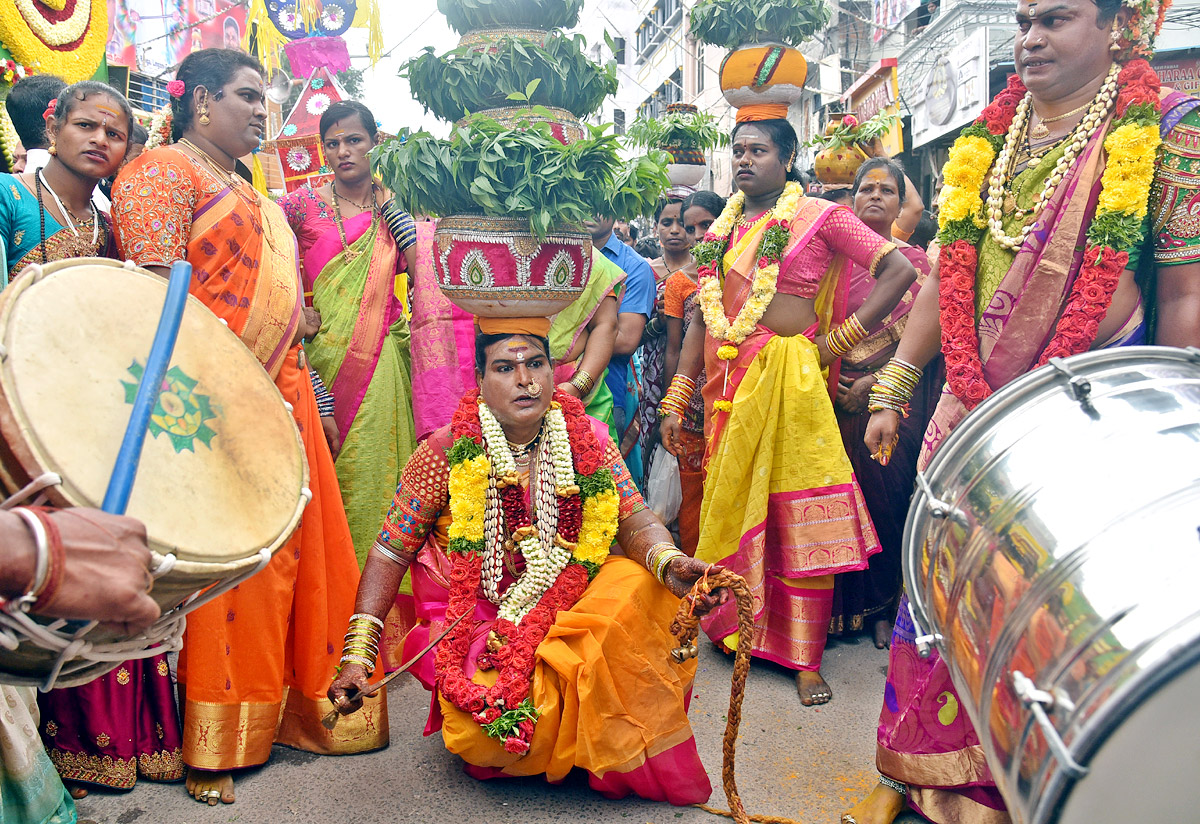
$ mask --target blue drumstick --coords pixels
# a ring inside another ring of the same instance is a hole
[[[187,299],[192,266],[183,260],[172,264],[163,309],[142,377],[136,393],[131,414],[102,505],[103,511],[112,514],[124,514],[128,505],[152,411],[156,405],[175,345]]]

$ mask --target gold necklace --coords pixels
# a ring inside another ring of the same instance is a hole
[[[755,218],[752,220],[747,220],[744,213],[738,217],[738,226],[746,229],[750,229],[771,215],[772,209],[767,209]]]
[[[1063,120],[1086,110],[1092,105],[1092,100],[1083,105],[1064,114],[1048,118],[1040,117],[1038,123],[1030,129],[1029,136],[1034,139],[1039,140],[1046,138],[1049,135],[1050,131],[1047,125],[1053,123]]]
[[[372,181],[371,190],[371,204],[361,204],[348,197],[338,193],[336,189],[336,181],[331,181],[330,186],[335,198],[339,198],[354,206],[360,210],[365,211],[370,208],[374,208],[377,202],[376,195],[376,184]]]
[[[330,185],[334,197],[333,202],[335,220],[343,250],[342,254],[347,262],[354,261],[363,253],[357,250],[352,250],[348,244],[340,209],[338,203],[341,198],[336,191],[336,182],[331,180]],[[377,204],[374,183],[372,187],[371,220],[371,228],[367,231],[371,231],[375,228],[377,217]],[[366,207],[361,207],[365,211]]]
[[[242,188],[250,185],[235,171],[230,171],[222,166],[204,150],[185,137],[177,141],[193,152],[203,164],[207,166],[210,174],[223,182],[227,180],[230,189],[237,198],[247,207],[249,219],[257,234],[265,238],[272,251],[278,251],[270,235],[254,215],[254,207],[259,207],[261,203],[257,191],[250,186],[251,195],[247,196]]]

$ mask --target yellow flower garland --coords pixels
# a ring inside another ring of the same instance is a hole
[[[0,10],[0,41],[12,54],[14,59],[41,73],[58,75],[70,84],[90,78],[98,69],[103,58],[108,31],[107,4],[102,0],[77,0],[71,13],[66,19],[55,22],[48,19],[42,10],[61,10],[65,5],[56,6],[41,0],[15,0]]]
[[[708,333],[715,339],[736,346],[743,342],[757,327],[776,292],[779,273],[779,263],[772,261],[767,267],[756,267],[752,280],[751,294],[731,324],[726,317],[723,304],[723,288],[720,278],[714,275],[702,275],[699,292],[702,311]],[[745,199],[744,193],[739,192],[733,196],[709,231],[718,238],[729,238],[737,221],[741,217]],[[772,210],[771,219],[780,221],[793,219],[803,197],[803,188],[798,182],[788,182]]]
[[[450,504],[452,520],[449,530],[449,539],[459,538],[470,541],[484,541],[484,521],[490,464],[485,454],[474,458],[462,461],[451,468],[449,482]]]
[[[1159,126],[1126,123],[1111,131],[1103,143],[1108,155],[1107,165],[1102,175],[1102,189],[1098,201],[1097,214],[1124,213],[1133,215],[1140,220],[1146,216],[1148,209],[1148,198],[1153,179],[1158,146],[1160,142]]]
[[[577,544],[573,554],[577,561],[590,563],[600,566],[607,560],[612,543],[616,536],[619,519],[619,498],[615,489],[609,489],[585,500],[583,504],[582,519]]]

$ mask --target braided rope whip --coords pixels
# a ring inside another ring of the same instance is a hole
[[[695,805],[706,812],[733,819],[738,824],[757,822],[761,824],[801,824],[789,818],[747,814],[737,789],[735,777],[735,754],[746,682],[749,672],[755,626],[753,597],[744,578],[728,570],[722,570],[714,574],[702,576],[683,600],[670,629],[679,641],[679,648],[671,654],[679,661],[696,655],[695,641],[699,630],[699,617],[694,614],[695,599],[719,588],[728,588],[736,599],[739,639],[735,657],[726,727],[722,744],[722,783],[731,811],[722,810],[702,804]]]

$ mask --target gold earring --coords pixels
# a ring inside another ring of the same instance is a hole
[[[48,149],[48,153],[52,156],[57,156],[57,151],[56,142],[55,138],[51,137],[50,143]]]
[[[198,121],[201,126],[206,126],[210,124],[210,120],[207,105],[203,104],[199,107],[198,112],[199,116]]]

